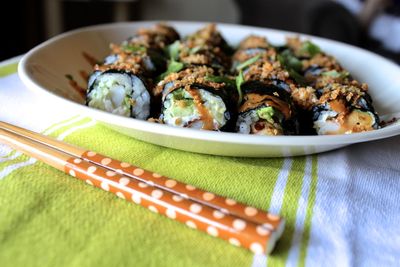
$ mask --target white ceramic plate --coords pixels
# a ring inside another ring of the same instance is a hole
[[[253,157],[267,157],[304,155],[331,150],[351,144],[385,138],[396,135],[400,133],[400,124],[396,124],[374,131],[346,135],[328,136],[260,136],[238,134],[187,129],[174,127],[119,116],[87,107],[81,103],[82,101],[68,83],[65,74],[72,74],[75,78],[79,78],[79,70],[91,71],[91,67],[82,56],[83,51],[88,52],[96,58],[101,59],[107,55],[110,42],[118,43],[130,36],[140,27],[149,27],[156,22],[134,22],[103,25],[85,28],[69,32],[55,37],[36,47],[24,56],[20,63],[18,72],[23,82],[30,88],[37,91],[47,97],[45,101],[56,101],[83,114],[87,115],[122,133],[147,142],[181,150],[218,155]],[[335,56],[350,73],[359,80],[368,83],[375,107],[380,116],[390,117],[396,114],[400,114],[400,70],[399,66],[373,53],[345,44],[315,37],[311,37],[324,51]],[[265,35],[272,44],[284,44],[285,37],[293,33],[261,28],[224,24],[219,24],[218,28],[230,44],[236,45],[241,39],[250,34]],[[185,22],[170,22],[183,36],[192,33],[206,24],[203,23]],[[76,79],[80,84],[84,84],[83,80]]]

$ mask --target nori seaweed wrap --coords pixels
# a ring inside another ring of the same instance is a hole
[[[243,82],[254,81],[258,81],[267,84],[272,84],[290,93],[296,86],[294,82],[290,77],[288,71],[283,68],[278,58],[276,49],[267,42],[266,38],[252,35],[244,39],[239,45],[238,49],[233,56],[232,71],[243,76]]]
[[[240,44],[238,49],[233,56],[233,62],[232,71],[236,72],[237,76],[238,86],[243,96],[243,100],[239,108],[238,119],[236,125],[236,131],[248,134],[271,135],[290,135],[298,133],[298,125],[295,110],[290,97],[291,92],[296,86],[286,70],[282,68],[281,64],[277,56],[277,51],[267,41],[264,37],[256,36],[252,35],[244,39]]]
[[[178,48],[179,52],[177,60],[187,65],[202,66],[207,66],[213,68],[221,74],[225,73],[229,70],[230,62],[229,54],[231,50],[227,43],[220,33],[216,28],[215,24],[208,24],[208,25],[181,41]]]
[[[235,120],[235,106],[237,99],[235,97],[236,90],[227,83],[223,82],[215,82],[209,77],[214,77],[214,70],[205,66],[193,67],[187,68],[177,73],[173,73],[169,75],[157,85],[155,94],[162,94],[162,105],[160,119],[163,123],[174,126],[210,130],[217,130],[226,131],[231,129]]]
[[[135,35],[119,45],[111,44],[111,54],[107,56],[102,64],[94,66],[94,71],[89,78],[86,102],[88,106],[96,108],[120,115],[140,119],[147,119],[152,112],[151,105],[154,100],[150,93],[152,86],[151,78],[154,78],[166,69],[166,59],[163,54],[165,47],[180,38],[178,34],[173,28],[163,24],[156,24],[154,27],[146,29],[139,29]]]
[[[309,41],[302,41],[298,38],[288,38],[287,45],[287,49],[283,51],[287,65],[304,78],[304,82],[311,86],[306,89],[297,89],[292,92],[292,97],[298,108],[309,114],[312,119],[312,126],[318,135],[333,134],[344,134],[374,130],[379,128],[379,118],[374,110],[371,98],[367,91],[368,86],[353,79],[349,73],[339,64],[335,58],[322,52],[318,46]],[[288,62],[295,62],[297,66]]]
[[[288,135],[297,134],[298,130],[298,125],[293,104],[292,104],[289,93],[274,85],[270,84],[269,85],[258,81],[251,81],[242,85],[241,87],[244,94],[243,101],[240,107],[236,126],[236,131],[245,134],[270,135]]]
[[[164,55],[164,51],[168,45],[179,39],[179,34],[170,26],[163,24],[157,24],[151,28],[140,28],[137,33],[119,45],[115,44],[111,44],[111,54],[106,57],[103,64],[108,65],[112,64],[113,65],[136,64],[140,66],[143,75],[147,77],[153,78],[165,71],[167,64],[167,60]]]
[[[181,38],[174,28],[163,23],[159,23],[150,28],[142,28],[137,31],[136,34],[126,40],[123,44],[128,44],[136,46],[140,46],[153,49],[162,52],[167,46]]]
[[[120,68],[125,68],[129,65],[137,65],[141,70],[142,75],[149,78],[154,77],[165,71],[166,67],[166,59],[158,52],[149,48],[129,45],[111,45],[112,53],[104,59],[103,65],[107,65],[120,66]]]
[[[354,85],[346,85],[335,83],[324,86],[322,90],[317,104],[313,106],[312,110],[313,114],[313,123],[315,129],[319,135],[332,134],[346,134],[373,130],[379,128],[379,119],[372,105],[372,100],[366,91],[367,87],[358,87]]]
[[[110,112],[111,113],[144,120],[148,118],[150,114],[150,99],[151,97],[146,84],[142,78],[131,71],[127,70],[111,69],[102,71],[97,69],[89,78],[87,96],[86,102],[88,106]]]

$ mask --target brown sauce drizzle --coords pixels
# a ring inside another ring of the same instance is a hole
[[[343,116],[343,119],[338,119],[338,124],[339,122],[340,127],[337,132],[330,132],[327,134],[339,134],[354,133],[368,131],[373,130],[373,126],[372,128],[373,122],[371,116],[363,112],[358,112],[360,111],[353,110],[353,111]]]
[[[79,70],[79,74],[83,80],[87,83],[89,78],[89,74],[85,71],[81,70],[80,72]]]
[[[339,113],[347,112],[347,109],[343,100],[338,100],[337,99],[330,101],[329,104],[332,109],[333,110],[338,113],[341,114]]]
[[[343,100],[341,99],[336,99],[329,102],[329,106],[330,104],[331,109],[339,114],[335,120],[339,124],[340,128],[336,131],[330,131],[326,134],[343,134],[361,132],[373,130],[373,121],[370,115],[367,113],[355,110],[349,112]]]
[[[269,95],[261,95],[253,93],[252,93],[245,95],[245,103],[240,107],[239,112],[243,112],[249,110],[254,109],[265,103],[268,107],[269,106],[273,107],[282,112],[286,119],[289,119],[291,116],[291,111],[289,105],[285,102],[276,97]]]
[[[79,85],[74,79],[71,75],[66,75],[66,77],[69,81],[69,85],[84,99],[86,98],[86,88],[79,86]]]
[[[82,52],[82,54],[86,61],[92,66],[94,66],[94,65],[99,63],[99,60],[98,60],[91,55],[86,52]]]
[[[186,86],[185,89],[193,98],[197,109],[200,115],[201,120],[203,123],[202,129],[207,130],[212,130],[214,129],[213,124],[213,118],[210,113],[208,109],[205,107],[198,90],[190,88],[190,86]]]

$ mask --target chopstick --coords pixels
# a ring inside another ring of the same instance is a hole
[[[270,252],[283,230],[284,222],[282,218],[228,199],[216,195],[168,178],[116,160],[65,143],[7,123],[0,122],[0,140],[21,151],[73,176],[83,180],[92,185],[113,193],[122,198],[130,200],[151,210],[165,215],[170,218],[184,223],[190,227],[195,228],[228,241],[232,244],[246,248],[257,254]]]
[[[219,209],[223,213],[228,214],[230,213],[242,218],[253,221],[268,229],[273,230],[283,226],[283,220],[278,216],[268,213],[264,211],[235,201],[231,199],[225,198],[184,183],[180,182],[158,174],[150,172],[120,161],[112,159],[92,151],[88,151],[83,149],[25,129],[0,121],[0,128],[17,133],[21,135],[59,150],[63,151],[76,157],[84,159],[95,164],[101,165],[104,167],[149,184],[177,194],[180,194],[196,202]]]

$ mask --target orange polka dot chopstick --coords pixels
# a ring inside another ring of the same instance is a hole
[[[278,216],[267,213],[261,210],[238,203],[234,200],[225,198],[176,181],[152,172],[97,154],[27,130],[0,121],[0,140],[21,151],[73,176],[83,180],[92,185],[113,193],[120,197],[141,205],[152,211],[184,223],[191,228],[195,228],[228,241],[232,244],[246,248],[257,254],[270,252],[273,248],[276,241],[282,233],[284,225],[283,219]]]

